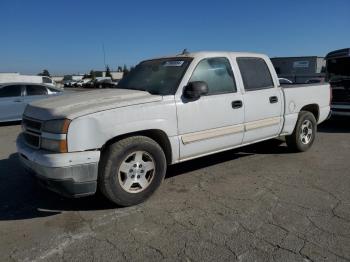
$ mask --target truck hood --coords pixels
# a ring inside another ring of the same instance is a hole
[[[111,109],[139,104],[154,102],[163,100],[161,95],[153,95],[147,92],[143,91],[123,89],[104,89],[102,90],[86,91],[69,93],[56,97],[49,98],[33,102],[26,107],[24,115],[35,119],[44,120],[66,118],[71,119],[97,112]]]

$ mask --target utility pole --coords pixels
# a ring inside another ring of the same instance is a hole
[[[106,62],[105,51],[104,42],[102,42],[103,56],[104,63],[105,69],[106,69],[107,65],[106,67]]]

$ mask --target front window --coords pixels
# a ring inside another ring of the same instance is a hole
[[[118,83],[117,88],[126,89],[130,89],[137,90],[146,91],[152,94],[167,95],[173,95],[176,91],[181,80],[189,65],[192,60],[191,58],[186,58],[181,57],[177,58],[150,60],[142,62],[138,65],[125,77]]]
[[[194,71],[189,82],[199,81],[203,81],[207,83],[208,87],[208,95],[212,95],[228,93],[236,92],[236,87],[234,77],[230,63],[228,59],[221,57],[215,58],[209,58],[201,60]]]

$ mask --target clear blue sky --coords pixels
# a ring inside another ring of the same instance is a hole
[[[292,56],[315,55],[323,56],[329,51],[340,48],[350,47],[350,0],[294,0],[194,1],[190,0],[162,1],[118,1],[30,0],[0,0],[1,15],[0,24],[0,72],[37,73],[46,68],[53,74],[75,73],[104,68],[103,59],[102,42],[105,46],[107,64],[113,69],[118,65],[132,65],[143,59],[155,56],[178,53],[185,47],[190,51],[207,50],[221,50],[262,52],[272,56]]]

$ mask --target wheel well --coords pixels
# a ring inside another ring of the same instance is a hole
[[[307,105],[303,107],[300,111],[306,111],[311,112],[314,116],[317,122],[318,122],[319,118],[319,106],[316,104],[309,104],[311,105]]]
[[[108,147],[110,145],[125,138],[133,136],[145,136],[150,138],[154,140],[160,145],[164,152],[166,157],[167,162],[169,165],[172,161],[172,151],[170,142],[167,135],[164,131],[156,129],[151,129],[153,130],[147,130],[130,133],[121,135],[113,138],[107,141],[103,146],[101,150],[102,151]]]

